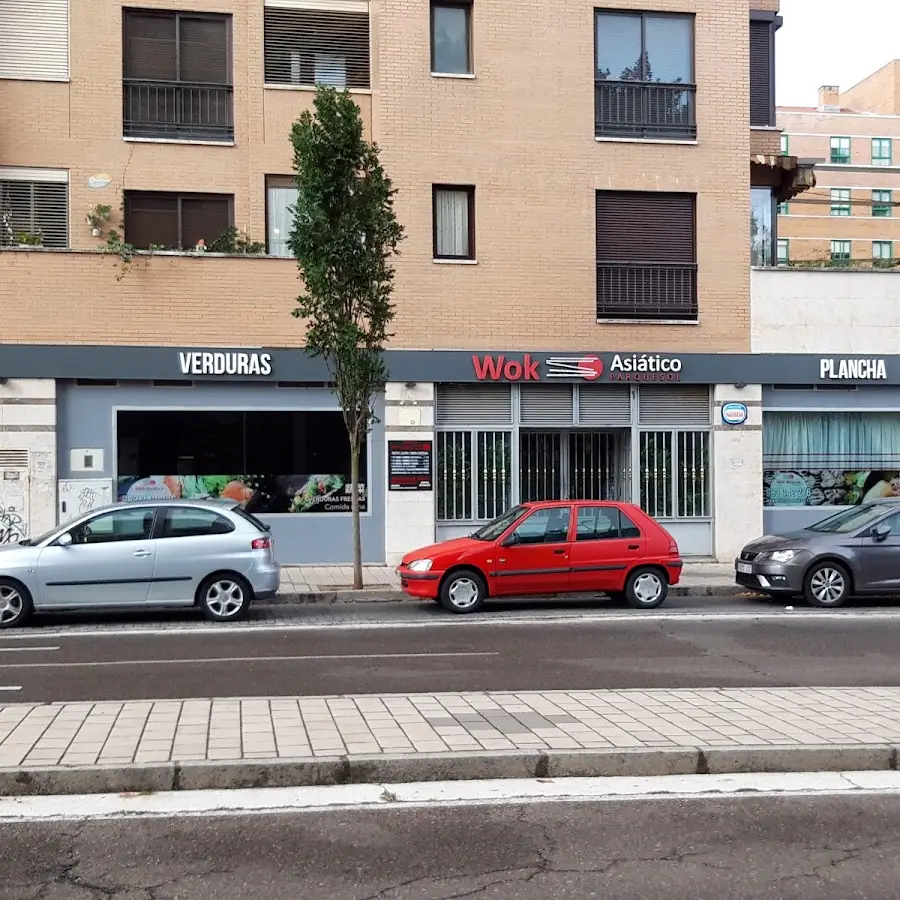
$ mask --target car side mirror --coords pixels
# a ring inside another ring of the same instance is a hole
[[[70,546],[73,542],[72,538],[71,533],[65,531],[57,540],[57,545],[63,547]]]
[[[892,530],[891,526],[884,523],[882,523],[875,526],[872,531],[872,535],[875,541],[879,542],[883,541],[891,534]]]
[[[506,547],[515,545],[518,543],[518,539],[516,533],[514,532],[502,541],[502,546]]]

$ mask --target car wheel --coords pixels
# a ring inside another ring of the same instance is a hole
[[[202,583],[197,593],[198,604],[206,618],[213,621],[234,621],[243,617],[247,611],[252,598],[252,590],[246,580],[237,574],[223,574],[212,575]]]
[[[806,574],[804,581],[804,596],[809,606],[828,608],[835,608],[843,606],[850,594],[850,577],[848,571],[841,565],[834,562],[826,561],[812,566]]]
[[[649,568],[639,568],[632,571],[627,578],[625,588],[625,595],[629,605],[636,609],[653,609],[658,607],[665,601],[668,591],[668,582],[666,576],[658,570]]]
[[[486,598],[487,589],[483,579],[478,573],[471,570],[462,570],[452,574],[446,578],[441,587],[441,604],[445,609],[458,614],[473,613],[482,607]]]
[[[11,628],[21,625],[29,618],[33,611],[33,602],[30,594],[24,586],[13,580],[0,577],[0,628]]]

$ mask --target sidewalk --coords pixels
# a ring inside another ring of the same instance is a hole
[[[627,776],[760,771],[842,771],[896,768],[900,731],[900,688],[647,690],[347,696],[0,705],[0,795],[281,786],[359,782],[446,780],[498,777]]]
[[[319,602],[333,602],[341,600],[364,601],[394,601],[404,599],[394,567],[382,566],[365,566],[363,570],[364,590],[352,591],[352,566],[285,566],[282,570],[282,583],[276,602],[296,603]],[[687,562],[679,584],[670,590],[672,596],[692,596],[731,595],[748,593],[747,589],[735,584],[733,565],[708,562]]]

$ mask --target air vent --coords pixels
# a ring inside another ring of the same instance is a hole
[[[0,469],[15,469],[13,468],[27,469],[29,462],[29,450],[0,450]]]

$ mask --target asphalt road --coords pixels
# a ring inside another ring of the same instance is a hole
[[[670,800],[339,811],[208,818],[129,819],[0,826],[0,900],[233,900],[322,897],[331,900],[488,900],[579,900],[612,896],[619,900],[896,900],[900,878],[900,796],[878,796]]]
[[[870,621],[863,617],[757,620],[747,617],[655,621],[651,615],[616,620],[556,622],[483,628],[442,624],[407,627],[290,630],[216,629],[156,633],[100,632],[92,634],[12,637],[0,635],[0,701],[126,700],[226,696],[267,696],[434,691],[732,687],[900,685],[897,649],[900,644],[900,617]]]

